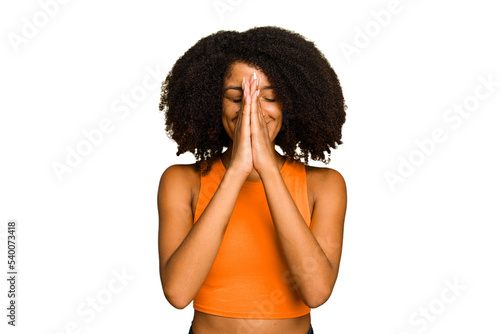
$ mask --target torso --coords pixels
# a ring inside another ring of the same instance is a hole
[[[310,326],[311,322],[310,314],[295,318],[283,319],[242,319],[223,317],[200,312],[195,309],[192,327],[194,334],[211,334],[232,333],[265,334],[278,333],[301,334],[306,334]],[[306,176],[308,199],[310,211],[312,216],[316,196],[315,192],[316,186],[321,180],[323,173],[327,172],[327,168],[310,166],[306,166]],[[200,173],[196,168],[195,164],[184,165],[191,181],[192,197],[192,201],[191,205],[193,217],[195,216],[196,207],[201,186],[200,177]]]
[[[308,192],[309,211],[312,215],[314,207],[315,197],[315,187],[321,180],[324,172],[327,172],[327,168],[310,166],[305,166],[306,170],[306,180]],[[192,198],[191,207],[193,216],[194,218],[198,199],[199,193],[201,185],[200,173],[196,168],[195,164],[190,164],[188,165],[183,165],[189,170],[190,180],[191,180]]]

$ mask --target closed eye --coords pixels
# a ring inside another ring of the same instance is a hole
[[[235,98],[238,96],[225,96],[225,98],[234,103],[240,103],[242,100],[241,96],[240,98]]]
[[[241,99],[237,99],[227,98],[234,103],[241,103],[242,99],[240,98]],[[265,98],[264,99],[265,101],[270,102],[276,102],[276,100],[275,99]]]
[[[235,103],[239,103],[243,100],[241,99],[229,99],[233,102]],[[274,102],[277,100],[273,99],[265,98],[263,99],[266,100],[268,102]]]

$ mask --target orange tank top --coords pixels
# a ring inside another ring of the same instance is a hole
[[[310,308],[303,303],[292,284],[293,280],[280,247],[278,238],[273,223],[262,182],[252,182],[246,181],[242,187],[213,265],[208,275],[193,301],[194,309],[202,312],[225,317],[253,319],[268,319],[291,318],[302,316],[310,312]],[[310,226],[310,212],[307,193],[305,165],[299,161],[287,158],[280,172],[289,191],[305,222]],[[217,158],[208,174],[201,177],[201,187],[194,219],[195,223],[202,214],[218,187],[226,170],[221,160]]]

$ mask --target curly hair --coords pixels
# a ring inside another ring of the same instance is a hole
[[[225,147],[229,147],[231,141],[222,124],[222,108],[224,79],[235,62],[243,62],[264,72],[275,89],[276,98],[282,103],[283,122],[274,143],[282,149],[284,155],[295,160],[302,159],[308,165],[309,159],[330,163],[330,157],[325,155],[342,143],[341,132],[346,116],[346,107],[341,87],[336,74],[323,54],[318,50],[313,42],[307,40],[300,34],[274,26],[266,26],[253,28],[243,32],[229,31],[220,31],[201,39],[178,59],[162,84],[159,109],[165,113],[166,134],[178,144],[177,156],[185,152],[192,152],[196,159],[196,165],[204,175],[209,172],[213,163],[219,156]]]

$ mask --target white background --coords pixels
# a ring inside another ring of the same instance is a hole
[[[164,133],[164,117],[158,110],[160,86],[148,73],[156,71],[163,80],[176,60],[200,38],[222,29],[242,31],[255,26],[275,25],[296,31],[314,42],[329,60],[341,80],[348,108],[342,144],[332,155],[331,167],[341,172],[347,183],[348,199],[343,252],[339,277],[330,300],[311,312],[314,333],[382,333],[387,334],[500,332],[499,213],[499,168],[500,47],[498,41],[500,22],[492,0],[458,1],[401,0],[395,8],[390,1],[277,1],[221,0],[227,11],[217,11],[213,1],[69,1],[64,4],[44,0],[4,2],[0,6],[1,28],[0,208],[1,278],[6,276],[6,229],[8,219],[18,220],[18,327],[6,326],[7,281],[0,279],[1,333],[187,333],[193,316],[192,304],[180,311],[172,307],[163,296],[158,270],[156,193],[160,175],[170,164],[195,162],[192,155],[175,156],[176,146]],[[58,179],[53,163],[65,164],[70,150],[85,147],[85,133],[97,128],[107,119],[111,126],[98,143],[86,148],[91,151]],[[387,172],[397,176],[402,161],[412,159],[414,167],[391,188],[386,178]],[[448,109],[465,105],[468,109],[466,118]],[[434,131],[441,131],[441,142],[428,144]],[[126,107],[123,98],[134,94],[133,107]],[[122,283],[113,278],[120,271],[128,277]],[[349,55],[341,50],[348,44],[357,51]],[[89,302],[97,298],[99,311],[93,311]],[[494,82],[487,90],[481,78]],[[415,141],[428,142],[422,150]],[[141,89],[144,79],[149,86]]]

